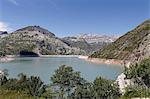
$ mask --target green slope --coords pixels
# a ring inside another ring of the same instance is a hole
[[[127,59],[132,53],[133,55],[134,50],[138,49],[139,45],[140,45],[144,38],[150,34],[150,19],[148,20],[147,20],[141,24],[131,31],[130,31],[116,40],[116,41],[112,43],[107,46],[106,46],[98,51],[93,53],[90,57],[94,58],[98,58],[113,59],[117,59],[122,60]]]

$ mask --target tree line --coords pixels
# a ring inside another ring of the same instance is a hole
[[[33,76],[28,76],[22,73],[18,74],[18,78],[8,78],[8,71],[6,70],[3,71],[4,74],[0,74],[0,90],[4,91],[5,90],[12,91],[16,91],[25,94],[34,98],[53,99],[110,99],[119,98],[121,94],[120,93],[117,84],[116,85],[113,81],[105,79],[101,77],[97,77],[93,82],[89,82],[85,80],[85,79],[81,77],[80,72],[77,72],[72,69],[74,68],[64,65],[57,69],[52,77],[50,77],[51,83],[47,85],[45,85],[43,81],[39,78],[41,77]]]

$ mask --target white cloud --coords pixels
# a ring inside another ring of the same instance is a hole
[[[17,6],[20,4],[15,0],[8,0],[9,2]]]
[[[0,21],[0,31],[11,31],[11,29],[7,23]]]

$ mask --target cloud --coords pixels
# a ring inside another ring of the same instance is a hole
[[[7,23],[0,21],[0,31],[11,31],[12,30]]]
[[[9,2],[17,6],[20,4],[15,0],[8,0]]]

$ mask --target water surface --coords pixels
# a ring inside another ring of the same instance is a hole
[[[118,75],[123,71],[123,67],[119,65],[115,65],[99,64],[88,62],[82,59],[80,59],[76,57],[49,57],[45,58],[39,57],[26,57],[22,58],[15,58],[15,60],[10,62],[4,63],[0,63],[0,69],[8,69],[9,73],[9,77],[18,77],[16,76],[20,73],[23,73],[29,75],[41,76],[40,77],[46,84],[50,83],[50,78],[54,73],[54,71],[60,67],[62,65],[72,66],[75,71],[79,71],[81,72],[81,76],[85,78],[85,79],[89,81],[93,81],[96,77],[101,76],[106,78],[109,79],[115,80]]]

